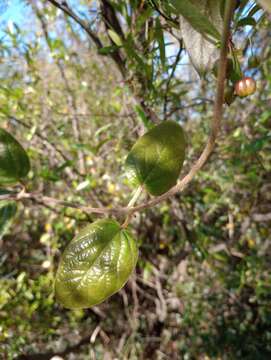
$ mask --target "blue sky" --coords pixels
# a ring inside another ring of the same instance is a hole
[[[26,11],[26,7],[24,3],[20,0],[0,0],[0,11],[1,9],[0,18],[0,28],[3,29],[9,20],[10,21],[15,22],[15,23],[20,24],[24,19]]]

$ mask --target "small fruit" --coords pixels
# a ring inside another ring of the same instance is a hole
[[[255,93],[256,89],[256,82],[253,78],[249,77],[245,77],[235,83],[235,94],[240,97],[246,97]]]

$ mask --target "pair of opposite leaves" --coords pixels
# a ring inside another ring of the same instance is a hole
[[[103,219],[90,224],[80,232],[69,244],[66,248],[61,259],[56,276],[55,285],[56,299],[67,308],[88,308],[102,302],[122,288],[135,268],[138,256],[138,250],[137,243],[129,231],[125,230],[113,219]],[[129,177],[133,183],[145,187],[150,194],[156,196],[163,194],[176,184],[183,164],[185,153],[185,140],[183,131],[180,125],[172,121],[165,121],[152,129],[140,138],[133,147],[126,160],[126,165]]]

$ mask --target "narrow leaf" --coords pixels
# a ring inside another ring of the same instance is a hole
[[[147,129],[152,129],[150,128],[154,125],[153,124],[150,120],[146,115],[141,106],[137,104],[135,106],[135,110],[140,120],[142,121],[144,125]]]
[[[156,25],[156,35],[159,46],[160,57],[161,61],[163,67],[165,67],[166,61],[166,54],[165,47],[164,36],[161,24],[159,20],[159,18],[157,18]]]
[[[251,26],[255,26],[256,24],[256,20],[252,17],[246,17],[241,19],[240,19],[237,24],[237,27]]]
[[[112,46],[108,46],[98,49],[98,53],[101,55],[106,55],[111,54],[116,51],[119,47],[115,45],[110,45]]]
[[[15,215],[17,210],[17,206],[15,202],[5,202],[7,201],[0,203],[0,241],[2,238],[7,232],[10,226]]]
[[[114,31],[110,29],[109,28],[108,33],[111,39],[117,46],[121,47],[122,45],[122,41],[119,35]]]

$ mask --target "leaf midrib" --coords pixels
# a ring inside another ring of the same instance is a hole
[[[111,240],[101,249],[96,257],[92,262],[89,267],[89,268],[83,276],[79,283],[76,287],[77,290],[81,285],[82,281],[85,279],[95,263],[102,254],[109,246],[113,241],[117,235],[121,232],[121,229],[118,229],[117,233],[113,236]]]

